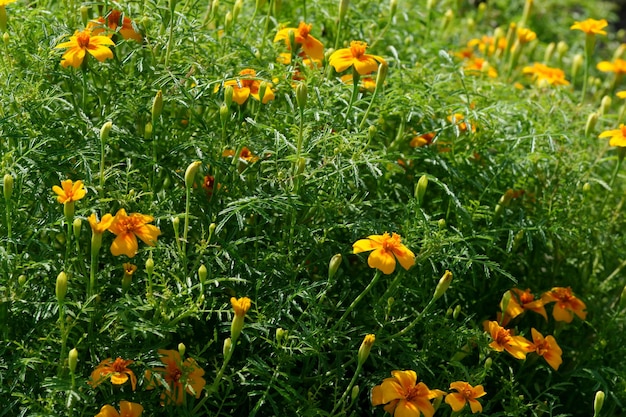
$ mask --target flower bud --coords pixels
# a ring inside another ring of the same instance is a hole
[[[442,32],[445,32],[451,24],[454,19],[454,13],[452,9],[448,9],[444,14],[442,23],[441,24],[441,28]]]
[[[228,338],[224,340],[223,349],[223,355],[226,356],[228,355],[232,348],[232,339],[230,338]]]
[[[597,112],[593,112],[589,114],[585,127],[585,136],[588,137],[592,134],[595,128],[599,116]]]
[[[74,219],[72,227],[73,227],[73,231],[75,239],[78,241],[80,237],[82,222],[80,218],[75,218],[77,219]]]
[[[550,42],[547,46],[544,53],[544,62],[547,66],[549,64],[553,56],[556,49],[556,45],[554,42]]]
[[[598,112],[600,116],[607,114],[609,112],[612,102],[612,100],[610,96],[606,95],[602,98],[601,102],[600,107]]]
[[[445,219],[442,218],[438,220],[438,226],[440,230],[442,230],[446,228],[447,224]]]
[[[622,57],[624,53],[626,50],[626,44],[622,43],[616,48],[613,54],[612,60],[620,59],[624,59]],[[623,39],[623,37],[619,38],[616,39]]]
[[[398,0],[390,0],[390,18],[392,18],[395,14],[397,10],[398,4]]]
[[[449,287],[453,277],[453,274],[448,270],[447,269],[442,277],[441,277],[433,295],[433,300],[436,300],[442,296],[446,291]]]
[[[350,0],[340,0],[339,7],[339,19],[342,20],[345,16],[348,10],[349,6]]]
[[[232,103],[234,90],[233,86],[229,85],[228,85],[224,87],[224,104],[229,108]]]
[[[342,255],[340,254],[335,254],[331,259],[329,262],[328,277],[329,281],[330,280],[334,277],[340,266],[342,262]]]
[[[561,60],[569,48],[566,42],[562,41],[561,41],[557,43],[556,50],[558,59]]]
[[[383,88],[384,82],[388,73],[388,64],[385,62],[379,64],[377,72],[376,83],[376,91],[381,91],[379,90]]]
[[[145,263],[145,270],[148,275],[152,275],[154,271],[154,262],[152,258],[151,257],[147,259]]]
[[[5,174],[4,177],[3,182],[3,186],[4,198],[7,202],[11,199],[13,191],[14,180],[11,174]]]
[[[306,159],[303,157],[301,157],[297,160],[296,165],[296,176],[297,176],[303,173],[306,166]]]
[[[100,140],[105,142],[108,138],[113,125],[111,121],[106,121],[108,122],[104,123],[100,130]]]
[[[232,11],[233,22],[237,22],[236,21],[243,7],[243,1],[241,0],[236,0],[233,6],[233,13]]]
[[[583,193],[587,194],[588,193],[591,191],[591,187],[590,183],[586,182],[583,186],[582,189]]]
[[[7,46],[8,48],[10,41],[10,36],[8,32],[5,32],[3,35],[3,42],[6,48]]]
[[[303,112],[305,107],[306,107],[307,101],[308,90],[307,86],[305,82],[302,82],[297,85],[296,90],[296,100],[298,105],[301,112]]]
[[[193,186],[194,180],[201,166],[201,162],[199,161],[195,161],[188,165],[187,169],[186,169],[184,178],[185,182],[185,185],[187,189],[191,189]]]
[[[224,19],[224,28],[225,32],[229,32],[231,28],[233,21],[233,16],[231,12],[232,11],[228,11],[225,16]]]
[[[198,274],[200,282],[200,283],[204,285],[207,275],[208,272],[207,269],[204,265],[205,264],[201,264],[198,270]]]
[[[25,285],[27,279],[26,275],[22,274],[18,276],[18,284],[21,286]]]
[[[575,80],[580,71],[580,70],[583,66],[584,62],[584,58],[582,54],[575,54],[572,60],[571,72],[571,76],[572,80]]]
[[[90,8],[91,7],[87,6],[84,5],[80,7],[80,10],[81,20],[83,24],[83,26],[87,26],[89,22],[90,18],[89,14]]]
[[[182,342],[178,344],[178,351],[181,358],[183,358],[185,354],[186,350],[186,347]]]
[[[229,120],[230,116],[230,110],[228,106],[224,103],[220,106],[219,113],[220,121],[222,125],[225,125],[228,120]]]
[[[216,224],[215,223],[211,223],[209,226],[209,236],[208,241],[210,241],[214,233],[216,228]]]
[[[485,360],[484,367],[485,371],[488,372],[492,366],[493,362],[492,358],[490,357],[489,357]]]
[[[137,269],[137,266],[133,264],[129,263],[124,263],[123,265],[124,271],[124,275],[122,281],[122,288],[123,292],[127,292],[130,288],[130,286],[132,282],[132,276]]]
[[[180,222],[180,218],[178,217],[173,217],[172,220],[172,224],[176,238],[178,239],[179,233]]]
[[[358,385],[354,385],[351,391],[351,401],[355,401],[357,398],[360,390]]]
[[[367,334],[364,338],[360,347],[358,351],[357,360],[358,358],[358,364],[361,365],[366,361],[370,353],[371,349],[375,341],[375,334]]]
[[[60,304],[64,302],[66,295],[67,291],[68,281],[66,273],[62,271],[58,275],[56,281],[55,292],[57,300]]]
[[[597,417],[599,416],[604,403],[605,397],[605,393],[602,391],[597,391],[595,395],[594,402],[594,413],[593,417]]]
[[[144,127],[144,139],[150,139],[152,136],[153,131],[153,127],[152,123],[148,122],[147,122]]]
[[[522,240],[524,237],[525,233],[524,229],[522,229],[518,231],[514,237],[512,247],[512,251],[515,252],[519,247],[522,242]]]
[[[162,91],[158,90],[153,100],[151,112],[152,121],[152,125],[155,125],[160,116],[161,116],[163,108],[163,100]]]
[[[368,142],[372,140],[376,134],[377,133],[377,129],[376,126],[372,125],[368,128],[368,134],[367,132],[368,138]]]
[[[264,100],[266,91],[267,89],[267,83],[266,81],[262,81],[259,85],[259,89],[258,91],[259,97],[259,101],[262,103],[266,103],[267,101],[268,100]]]
[[[461,306],[460,304],[456,306],[453,312],[453,318],[454,320],[458,319],[459,316],[461,311]]]
[[[427,175],[422,175],[419,179],[417,184],[415,188],[415,192],[414,195],[418,202],[420,206],[422,206],[424,199],[425,193],[427,189],[428,183],[428,179]]]
[[[8,19],[5,6],[4,7],[4,3],[0,8],[0,32],[6,32]]]
[[[285,330],[281,328],[277,328],[276,331],[276,339],[277,343],[281,343],[283,339],[286,340],[288,336],[288,331]]]
[[[74,374],[77,366],[78,358],[78,352],[76,348],[74,348],[69,351],[68,358],[68,366],[71,374]]]

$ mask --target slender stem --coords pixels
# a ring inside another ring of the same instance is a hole
[[[350,113],[352,107],[354,102],[355,101],[358,94],[359,88],[360,75],[353,65],[353,89],[351,97],[348,108],[345,115],[344,123],[346,123]]]
[[[67,335],[65,325],[65,307],[64,302],[59,302],[59,324],[61,336],[61,349],[58,368],[58,376],[61,376],[63,369],[64,360],[65,360],[67,356],[66,351],[66,347]]]
[[[12,230],[11,213],[12,212],[11,207],[11,200],[9,199],[7,200],[6,201],[6,212],[7,234],[7,245],[6,249],[7,251],[7,255],[11,255]]]
[[[172,47],[174,34],[174,22],[175,12],[176,0],[170,0],[170,19],[169,34],[168,41],[166,49],[165,62],[165,67],[168,67],[168,65]]]
[[[429,302],[425,307],[412,322],[403,329],[389,337],[383,339],[383,343],[384,342],[391,340],[401,336],[405,334],[413,328],[423,317],[430,309],[434,305],[435,299],[431,298]]]
[[[236,344],[238,338],[236,338],[231,340],[231,345],[228,351],[226,352],[223,363],[215,378],[215,379],[209,390],[211,392],[215,392],[217,389],[225,371],[228,364],[234,352]]]
[[[191,188],[186,186],[186,202],[185,209],[184,226],[183,235],[182,248],[182,252],[184,267],[184,271],[188,270],[187,269],[187,257],[186,252],[188,231],[189,227],[189,222],[190,200],[190,194]]]
[[[377,269],[374,276],[370,282],[366,287],[357,297],[350,305],[341,317],[335,324],[330,331],[336,330],[339,326],[347,317],[354,309],[359,302],[363,299],[381,277],[381,271]]]
[[[347,388],[342,395],[340,399],[336,402],[335,406],[332,411],[331,410],[330,416],[334,416],[336,411],[342,406],[347,396],[352,390],[353,387],[362,368],[362,364],[358,363],[354,374]]]
[[[586,40],[584,52],[584,75],[582,91],[581,96],[581,104],[584,102],[586,94],[588,82],[589,75],[589,71],[591,55],[594,46],[595,40],[595,34],[586,34]]]
[[[101,139],[101,151],[99,181],[100,189],[103,190],[104,180],[105,180],[104,175],[105,154],[105,140],[102,136]]]
[[[92,250],[91,257],[90,274],[87,298],[89,299],[95,295],[96,287],[96,279],[97,263],[98,253]]]

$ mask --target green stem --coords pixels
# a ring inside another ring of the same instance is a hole
[[[165,62],[164,64],[167,69],[168,65],[172,47],[174,34],[174,22],[175,12],[176,0],[170,0],[170,16],[169,35],[166,49]]]
[[[361,122],[359,126],[359,130],[363,129],[364,125],[371,110],[374,101],[378,93],[379,89],[379,84],[380,84],[377,79],[376,86],[369,104],[364,114]]]
[[[237,340],[237,338],[231,340],[231,345],[230,349],[226,352],[223,363],[215,378],[215,379],[209,390],[211,393],[216,391],[223,376],[227,366],[234,352]]]
[[[412,322],[403,329],[389,337],[385,338],[382,342],[385,342],[402,336],[412,329],[423,317],[430,309],[434,305],[435,299],[431,298],[429,302],[425,307]]]
[[[6,200],[6,212],[7,234],[7,244],[6,248],[7,252],[7,255],[11,255],[12,230],[11,213],[12,212],[11,207],[11,200],[9,199],[10,200]]]
[[[336,411],[342,406],[345,400],[349,393],[351,393],[353,387],[362,368],[362,364],[358,363],[354,374],[347,388],[344,392],[339,400],[340,401],[337,401],[335,406],[332,411],[331,410],[330,416],[334,416]]]
[[[359,302],[365,297],[380,278],[381,276],[381,271],[377,269],[374,276],[370,282],[366,287],[357,297],[350,305],[341,317],[335,324],[331,329],[331,333],[339,327],[339,326],[347,317],[354,309]]]
[[[188,231],[189,227],[189,222],[190,200],[190,196],[191,188],[186,186],[186,203],[185,207],[184,226],[183,235],[182,248],[182,252],[184,267],[183,271],[187,272],[187,257],[186,252]]]
[[[353,65],[353,89],[351,97],[348,108],[345,115],[344,123],[347,123],[348,118],[352,107],[354,102],[355,101],[358,94],[359,88],[360,75]]]
[[[58,372],[57,373],[59,377],[62,375],[64,362],[67,356],[66,350],[67,334],[65,326],[65,306],[63,302],[59,302],[59,324],[61,335],[61,349],[58,368]]]
[[[586,94],[588,82],[589,75],[589,71],[591,55],[594,46],[595,40],[595,34],[586,34],[586,40],[584,52],[584,61],[585,59],[584,68],[584,75],[582,91],[581,96],[581,104],[584,102]]]

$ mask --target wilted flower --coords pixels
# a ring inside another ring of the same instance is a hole
[[[151,374],[158,373],[168,386],[161,395],[161,400],[168,404],[174,404],[179,405],[184,403],[184,391],[199,398],[206,382],[202,377],[205,371],[197,365],[196,361],[192,358],[188,358],[183,362],[179,353],[177,350],[166,350],[160,349],[161,361],[167,366],[159,368],[155,368],[146,372],[146,379],[148,382],[147,390],[152,389],[159,385],[159,380]]]
[[[407,270],[415,264],[415,257],[414,253],[401,243],[401,236],[395,233],[391,235],[386,232],[382,235],[371,235],[366,239],[361,239],[353,244],[353,250],[354,254],[368,251],[372,251],[368,258],[368,265],[372,268],[378,269],[385,274],[390,274],[394,272],[397,260],[403,268]]]
[[[356,71],[361,75],[372,73],[378,69],[378,65],[386,62],[382,57],[365,53],[367,46],[366,42],[358,41],[352,41],[349,48],[345,48],[339,49],[331,54],[328,61],[330,65],[334,67],[335,71],[342,72],[353,66]]]
[[[576,297],[572,292],[571,287],[555,287],[542,295],[542,300],[545,304],[553,302],[557,302],[556,303],[553,309],[553,316],[555,320],[569,323],[573,321],[574,314],[583,320],[585,320],[587,312],[585,303]]]
[[[486,331],[490,334],[492,341],[489,345],[491,348],[499,352],[505,350],[517,359],[525,359],[527,350],[530,345],[530,341],[521,336],[515,336],[511,334],[511,331],[502,327],[495,321],[485,321],[483,325]]]
[[[290,32],[292,32],[294,41],[297,45],[301,45],[303,51],[305,55],[314,60],[322,61],[324,58],[324,48],[322,43],[310,34],[312,25],[300,22],[298,28],[288,27],[279,30],[274,39],[274,42],[284,41],[289,49],[295,48],[290,43]]]
[[[528,352],[534,352],[543,357],[546,361],[553,369],[558,370],[558,369],[562,362],[562,351],[553,336],[549,335],[544,338],[536,329],[532,328],[531,331],[533,342],[528,348]]]
[[[439,390],[430,390],[427,385],[422,382],[417,383],[417,374],[411,370],[402,371],[396,370],[391,372],[393,378],[386,378],[381,385],[375,386],[372,390],[371,397],[372,405],[375,406],[386,404],[383,409],[394,417],[418,417],[422,414],[426,417],[433,417],[435,410],[431,402],[432,399],[443,396],[445,393]]]
[[[467,403],[469,403],[472,413],[477,413],[482,411],[482,405],[476,400],[486,394],[482,385],[478,385],[475,387],[471,386],[469,383],[461,381],[457,381],[450,384],[450,388],[455,390],[458,392],[446,394],[445,402],[450,405],[453,411],[457,412],[463,409]]]
[[[110,379],[112,384],[118,385],[122,385],[130,379],[132,390],[136,389],[137,380],[135,375],[132,370],[127,367],[135,361],[129,360],[125,360],[120,357],[116,359],[108,358],[102,361],[95,369],[92,373],[89,383],[94,389],[96,387],[107,379]]]
[[[74,35],[70,37],[70,40],[57,45],[56,48],[69,48],[62,57],[61,66],[66,67],[71,66],[77,69],[82,64],[87,52],[93,56],[99,61],[102,62],[108,58],[113,58],[113,53],[108,46],[113,46],[114,42],[106,36],[102,36],[98,35],[92,36],[89,28],[82,31],[76,31]]]
[[[112,254],[116,256],[123,254],[131,258],[135,256],[138,250],[138,246],[137,237],[150,246],[154,246],[161,232],[155,225],[148,224],[155,219],[151,216],[138,213],[132,213],[128,216],[126,212],[123,208],[117,211],[109,230],[117,236],[112,244],[110,249]]]
[[[120,413],[114,407],[110,405],[106,405],[102,407],[100,411],[95,417],[140,417],[143,411],[143,407],[139,404],[126,401],[122,400],[120,403]]]
[[[580,22],[576,21],[570,28],[572,30],[580,30],[588,34],[594,34],[605,35],[608,33],[602,29],[608,26],[608,22],[604,19],[598,20],[590,18]]]

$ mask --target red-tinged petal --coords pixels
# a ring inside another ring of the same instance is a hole
[[[117,235],[110,248],[111,253],[115,256],[118,256],[123,254],[131,258],[135,256],[138,250],[138,243],[136,238],[133,233],[122,233]]]
[[[93,46],[89,45],[91,46],[87,49],[90,54],[99,61],[102,62],[107,59],[113,59],[113,54],[112,50],[107,47],[102,45]],[[109,39],[104,37],[100,38]]]
[[[416,385],[417,379],[417,375],[415,371],[411,370],[407,370],[401,371],[397,370],[391,372],[393,377],[400,385],[407,394]]]
[[[320,60],[320,61],[324,59],[324,47],[322,43],[311,35],[308,35],[303,44],[303,49],[307,56],[311,58],[316,60]]]
[[[118,235],[125,232],[124,231],[121,227],[121,225],[126,219],[128,217],[126,211],[122,208],[118,210],[118,211],[115,215],[112,222],[108,229],[111,232],[117,235]]]
[[[464,407],[466,403],[466,399],[462,394],[458,393],[449,393],[445,398],[445,402],[451,406],[452,410],[456,412],[460,411]]]
[[[411,402],[416,405],[419,409],[424,415],[426,417],[433,417],[433,416],[435,412],[434,408],[431,402],[426,398],[422,396],[412,400]]]
[[[410,269],[415,263],[415,254],[410,250],[403,245],[402,244],[399,248],[395,248],[393,251],[394,254],[401,266],[406,270]]]
[[[391,274],[395,271],[396,260],[394,256],[390,253],[382,249],[376,249],[369,255],[368,260],[368,265],[372,268],[378,269],[387,275]]]
[[[367,55],[365,55],[359,59],[354,59],[354,66],[356,70],[360,75],[364,75],[369,74],[378,70],[378,62]]]

